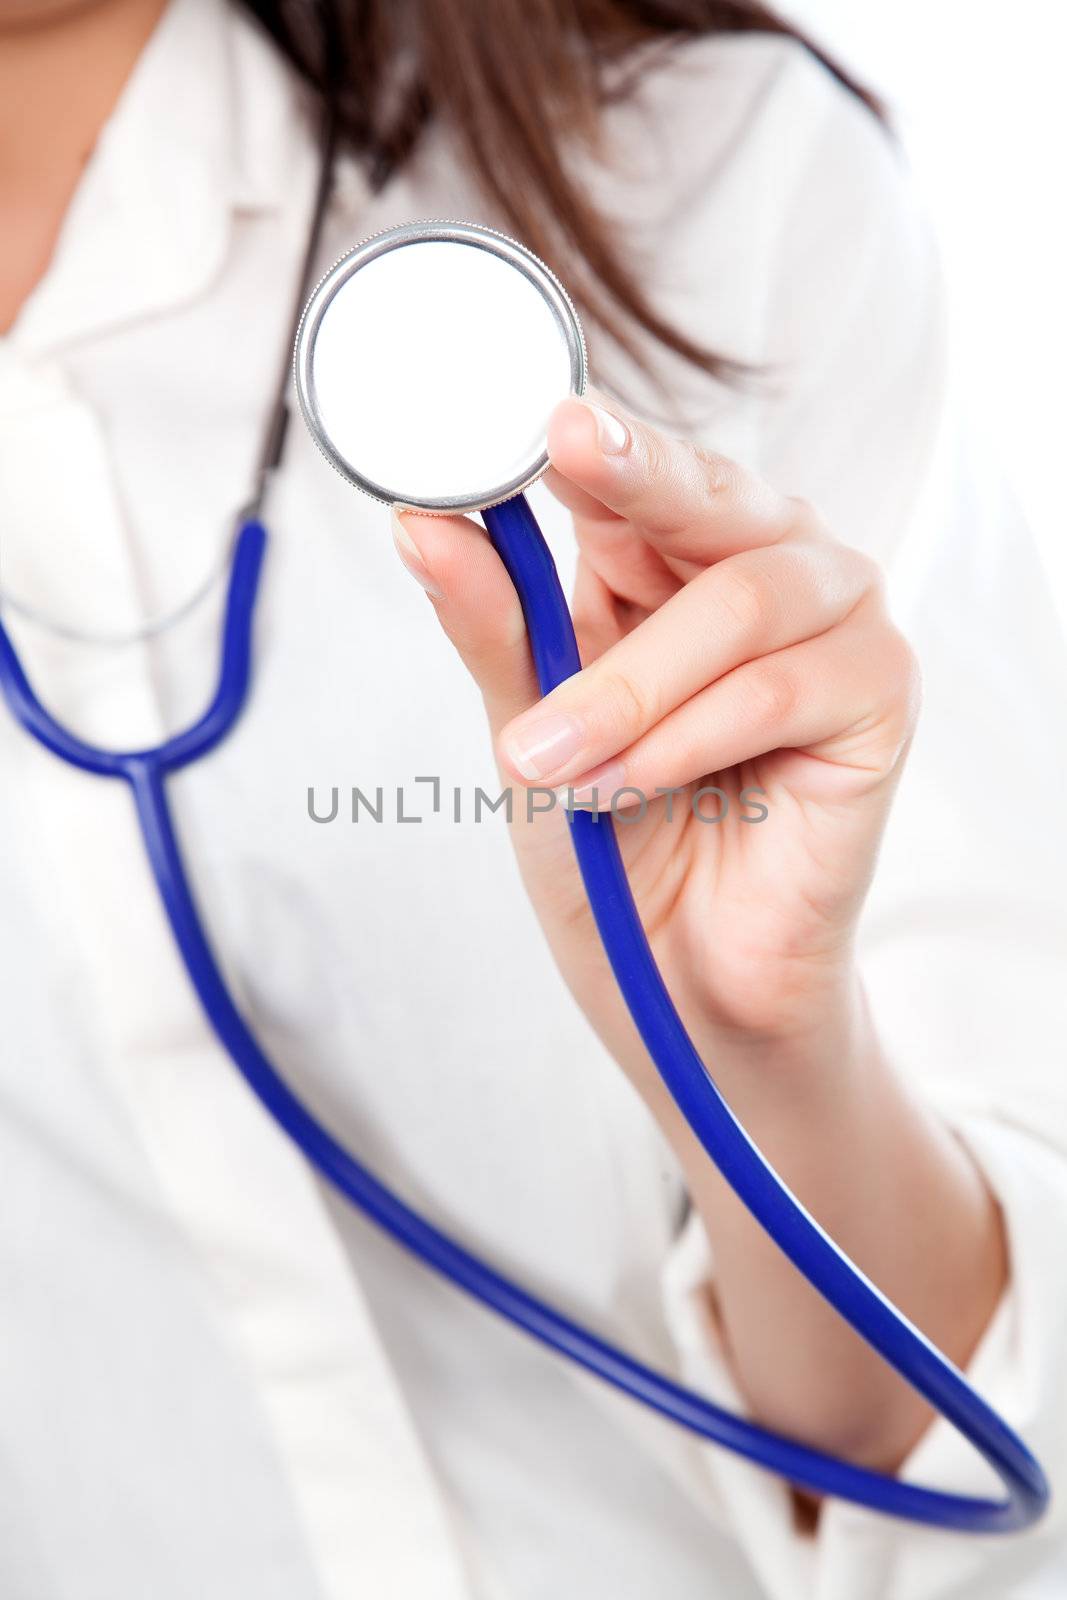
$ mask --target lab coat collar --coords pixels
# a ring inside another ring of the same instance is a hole
[[[9,338],[14,351],[25,356],[49,355],[103,332],[188,303],[216,277],[226,257],[235,214],[277,209],[299,188],[308,162],[310,134],[300,87],[254,19],[226,0],[170,0],[96,145],[66,217],[51,266],[27,302]]]

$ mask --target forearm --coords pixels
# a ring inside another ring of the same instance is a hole
[[[1005,1243],[997,1205],[966,1151],[885,1062],[858,988],[830,1021],[789,1044],[718,1044],[715,1076],[749,1133],[812,1214],[872,1280],[945,1352],[959,1364],[967,1362],[999,1299],[1007,1274]],[[928,1407],[807,1284],[742,1206],[689,1133],[674,1130],[673,1139],[714,1250],[716,1311],[738,1384],[758,1419],[798,1438],[884,1470],[895,1470],[930,1419]]]

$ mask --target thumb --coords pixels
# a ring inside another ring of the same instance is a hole
[[[520,603],[503,565],[482,526],[463,516],[424,514],[393,507],[393,538],[402,564],[427,593],[442,626],[482,693],[494,739],[505,723],[540,699]]]

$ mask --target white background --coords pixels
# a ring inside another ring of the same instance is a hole
[[[1038,537],[1063,618],[1067,626],[1067,289],[1067,0],[813,0],[785,0],[786,13],[886,99],[938,233],[950,289],[957,357],[964,365],[979,421],[991,448],[999,454]]]

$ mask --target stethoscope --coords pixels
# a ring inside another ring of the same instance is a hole
[[[896,1517],[971,1533],[1019,1531],[1039,1519],[1050,1497],[1045,1475],[1025,1445],[961,1374],[844,1255],[772,1170],[729,1109],[690,1040],[662,980],[640,922],[610,818],[578,809],[567,813],[574,848],[600,938],[636,1027],[663,1081],[706,1153],[786,1256],[851,1326],[984,1456],[1008,1490],[1004,1500],[963,1496],[910,1483],[850,1464],[732,1414],[597,1336],[498,1271],[403,1201],[327,1130],[276,1070],[238,1009],[220,970],[191,890],[166,794],[169,776],[209,755],[232,731],[247,700],[252,670],[252,625],[267,535],[260,515],[266,487],[282,459],[288,415],[288,357],[266,428],[253,500],[237,519],[215,696],[198,722],[156,748],[113,752],[87,743],[60,725],[36,697],[4,626],[0,626],[0,689],[22,728],[60,759],[85,772],[127,783],[165,914],[205,1017],[248,1087],[321,1175],[390,1237],[467,1294],[552,1349],[667,1418],[816,1494],[835,1496]],[[586,387],[586,352],[578,317],[556,277],[523,246],[486,227],[428,221],[388,230],[361,244],[327,272],[292,325],[297,393],[304,418],[324,456],[347,480],[381,501],[432,511],[478,511],[522,602],[540,690],[545,694],[581,668],[574,630],[553,560],[523,492],[546,467],[545,426],[557,399]],[[297,296],[304,300],[330,191],[331,152],[326,151]]]

